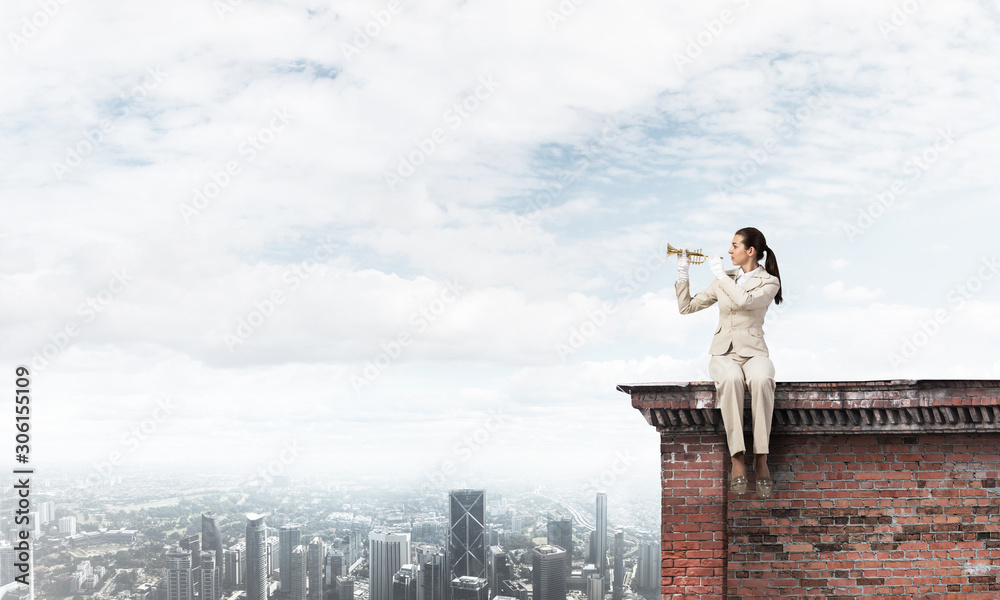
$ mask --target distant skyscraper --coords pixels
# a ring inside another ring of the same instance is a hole
[[[194,535],[183,537],[178,542],[179,546],[183,549],[191,552],[191,556],[192,568],[196,568],[200,565],[201,543],[199,534],[194,534]]]
[[[246,551],[245,542],[239,542],[224,551],[225,568],[224,566],[225,585],[233,588],[238,587],[243,585],[245,580],[246,564]]]
[[[392,600],[416,600],[417,596],[417,567],[412,564],[403,564],[393,577],[392,594]]]
[[[222,594],[222,588],[225,572],[225,559],[221,533],[217,517],[211,512],[202,513],[202,550],[213,552],[215,556],[215,567],[218,572],[215,577],[216,585],[215,598],[221,598]]]
[[[451,561],[451,573],[454,578],[465,576],[486,578],[486,545],[484,537],[484,490],[453,490],[450,494],[449,521],[450,525],[449,546],[449,557]]]
[[[587,596],[588,600],[603,600],[604,594],[604,584],[603,577],[595,573],[591,575],[587,578]]]
[[[624,552],[624,533],[620,530],[616,530],[614,540],[614,566],[613,585],[612,589],[613,593],[613,600],[622,600],[623,596],[624,568],[623,556]]]
[[[192,583],[195,596],[199,598],[201,594],[200,589],[201,575],[200,570],[201,548],[201,542],[199,533],[194,535],[183,537],[178,542],[181,548],[190,552],[191,557],[192,575]]]
[[[324,546],[320,537],[313,537],[308,546],[308,557],[307,572],[309,583],[309,590],[308,594],[309,600],[323,600],[324,584],[324,566],[325,561]]]
[[[291,589],[291,554],[295,547],[299,545],[301,540],[301,533],[298,524],[289,524],[281,527],[279,535],[279,568],[280,590],[283,594],[287,594]]]
[[[607,557],[608,552],[607,539],[607,493],[601,492],[596,495],[596,557],[596,561],[595,565],[602,577],[606,577],[608,564]]]
[[[637,587],[642,590],[646,591],[659,589],[660,584],[661,549],[659,542],[645,542],[639,544],[637,578]]]
[[[502,581],[511,578],[511,572],[507,553],[498,545],[488,547],[487,554],[487,564],[489,588],[490,596],[500,595],[500,586]]]
[[[344,555],[339,551],[332,551],[326,554],[325,561],[325,570],[326,568],[325,581],[326,585],[333,589],[336,587],[336,577],[344,576]]]
[[[215,561],[215,553],[210,551],[202,551],[200,565],[200,580],[201,600],[220,600],[221,596],[219,594],[221,587],[218,582],[220,574]]]
[[[337,591],[336,595],[339,600],[354,600],[354,582],[352,578],[348,577],[337,577],[336,581]]]
[[[266,539],[266,526],[264,520],[264,515],[250,513],[246,515],[248,521],[246,532],[246,594],[247,600],[268,600],[267,569],[268,561]]]
[[[355,564],[361,556],[363,548],[364,542],[367,538],[358,531],[351,531],[344,536],[344,543],[342,547],[344,556],[345,573],[349,574],[351,566]]]
[[[486,578],[467,576],[461,576],[452,580],[450,588],[451,600],[489,600],[489,595],[488,582]]]
[[[194,594],[192,576],[191,553],[175,545],[172,550],[167,553],[167,600],[194,600]]]
[[[566,572],[565,568],[566,550],[547,544],[533,548],[532,554],[532,600],[566,600]]]
[[[39,508],[39,519],[41,524],[46,524],[54,520],[54,502],[50,501],[45,501],[40,503]]]
[[[588,557],[585,563],[596,565],[598,564],[597,553],[597,530],[589,532],[588,553]]]
[[[292,548],[290,555],[290,569],[289,573],[290,595],[290,600],[306,600],[307,590],[307,556],[308,550],[307,546],[299,544]]]
[[[373,531],[369,534],[370,547],[369,552],[369,600],[391,600],[393,577],[402,565],[409,563],[410,547],[409,533],[392,533]]]
[[[59,533],[64,534],[68,536],[72,536],[76,535],[76,516],[67,516],[59,519]]]
[[[272,576],[280,563],[279,558],[279,537],[273,533],[278,531],[272,528],[268,528],[265,540],[266,570],[268,577]]]
[[[0,586],[6,585],[14,581],[15,573],[14,563],[15,555],[15,550],[12,546],[5,542],[0,542],[0,571]]]
[[[447,558],[447,552],[434,546],[428,545],[420,545],[416,547],[417,587],[417,600],[447,600],[451,578],[450,573],[450,564]]]
[[[562,519],[548,521],[547,529],[548,531],[548,543],[564,549],[567,553],[566,562],[567,574],[571,569],[573,553],[572,524],[572,519],[568,518],[560,518]]]

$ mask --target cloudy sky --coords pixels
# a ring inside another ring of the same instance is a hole
[[[765,330],[779,381],[1000,377],[1000,250],[997,243],[1000,140],[1000,4],[996,0],[785,2],[438,1],[182,0],[158,3],[9,0],[0,5],[1,98],[0,349],[9,393],[16,364],[30,364],[33,372],[33,466],[79,465],[84,476],[117,461],[115,468],[196,463],[252,473],[277,461],[288,476],[320,473],[456,481],[491,474],[657,482],[658,438],[615,385],[623,382],[707,381],[708,346],[717,318],[715,308],[681,318],[674,293],[676,259],[665,259],[666,243],[722,254],[739,227],[759,227],[779,262],[785,303],[772,307]],[[707,264],[690,269],[693,291],[711,283]]]

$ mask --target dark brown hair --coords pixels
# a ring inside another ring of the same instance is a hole
[[[780,304],[782,301],[781,283],[777,260],[772,250],[768,247],[764,236],[758,229],[751,227],[745,227],[737,231],[735,235],[742,236],[744,248],[748,249],[752,246],[756,251],[756,255],[759,263],[761,262],[761,258],[766,252],[766,260],[763,264],[765,271],[779,280],[779,288],[777,293],[774,298],[775,304]]]

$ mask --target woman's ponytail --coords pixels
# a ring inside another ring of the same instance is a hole
[[[766,272],[779,279],[779,288],[774,298],[775,305],[782,303],[782,292],[780,276],[777,260],[772,250],[767,246],[766,241],[762,233],[754,227],[746,227],[737,231],[736,234],[742,237],[745,248],[755,247],[758,257],[766,254],[763,265]],[[759,257],[757,262],[760,263]]]

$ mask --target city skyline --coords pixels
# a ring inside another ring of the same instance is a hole
[[[36,1],[4,2],[3,69],[13,91],[2,96],[5,219],[0,234],[0,356],[8,369],[29,364],[39,410],[32,415],[32,467],[83,466],[95,477],[198,462],[240,471],[250,480],[328,473],[410,480],[433,487],[497,476],[564,477],[611,487],[658,480],[658,441],[617,383],[708,380],[708,346],[717,321],[713,310],[680,317],[666,243],[724,255],[737,228],[754,225],[765,234],[780,266],[785,302],[770,308],[765,330],[778,382],[1000,377],[993,340],[1000,336],[995,133],[1000,12],[993,1],[922,3],[910,14],[891,0],[785,4],[738,1],[605,3],[467,2],[392,3],[364,0],[331,7],[300,0],[280,4],[183,0],[128,9],[103,1],[49,15]],[[691,267],[692,292],[713,281],[706,265]]]
[[[593,505],[593,495],[574,493],[572,498],[553,490],[562,500],[538,492],[542,488],[513,483],[491,490],[458,490],[428,495],[420,490],[326,489],[300,484],[240,492],[224,479],[215,483],[221,487],[204,488],[195,476],[182,481],[165,477],[161,492],[176,494],[175,502],[157,501],[157,489],[127,482],[111,487],[93,488],[74,486],[52,479],[39,480],[38,492],[44,499],[39,506],[41,519],[36,548],[46,568],[71,569],[73,585],[90,590],[107,587],[106,571],[116,580],[129,577],[118,568],[136,566],[136,556],[160,555],[166,559],[165,568],[152,564],[133,584],[141,595],[161,585],[163,594],[178,598],[229,598],[234,591],[244,589],[247,596],[300,599],[325,589],[324,579],[337,582],[327,590],[332,594],[348,585],[360,592],[360,600],[400,582],[407,600],[432,599],[436,586],[451,591],[442,600],[487,600],[499,591],[519,595],[519,582],[530,576],[524,569],[531,562],[529,548],[548,544],[549,523],[563,523],[560,513]],[[433,574],[447,563],[445,550],[453,526],[464,528],[463,519],[446,518],[454,496],[473,513],[481,509],[496,544],[490,551],[489,569],[492,585],[486,579],[456,574],[445,587],[443,573]],[[622,506],[621,516],[627,518],[628,546],[633,549],[656,534],[655,513],[638,520],[636,510]],[[93,557],[105,566],[90,568],[86,561],[58,564],[64,548],[77,559],[88,555],[88,549],[105,546]],[[290,553],[291,591],[279,592],[281,555]],[[226,571],[222,595],[218,595],[219,572],[212,547],[222,546]],[[114,500],[135,495],[148,499],[121,510],[114,508]],[[587,570],[597,571],[593,565],[578,564],[585,575],[576,574],[572,588],[582,590]],[[358,522],[345,511],[344,498],[354,498],[350,510],[372,517]],[[367,558],[353,548],[362,537],[371,541],[371,551]],[[81,518],[81,534],[63,527],[65,520]],[[523,531],[508,526],[513,513],[524,519]],[[51,575],[44,580],[45,598],[54,591]],[[382,559],[397,552],[400,569]],[[635,574],[637,554],[630,559],[629,572]],[[580,531],[585,533],[589,521],[580,521]],[[332,563],[338,566],[334,573],[325,572]],[[133,526],[119,531],[114,523]],[[157,600],[143,596],[137,600]]]

